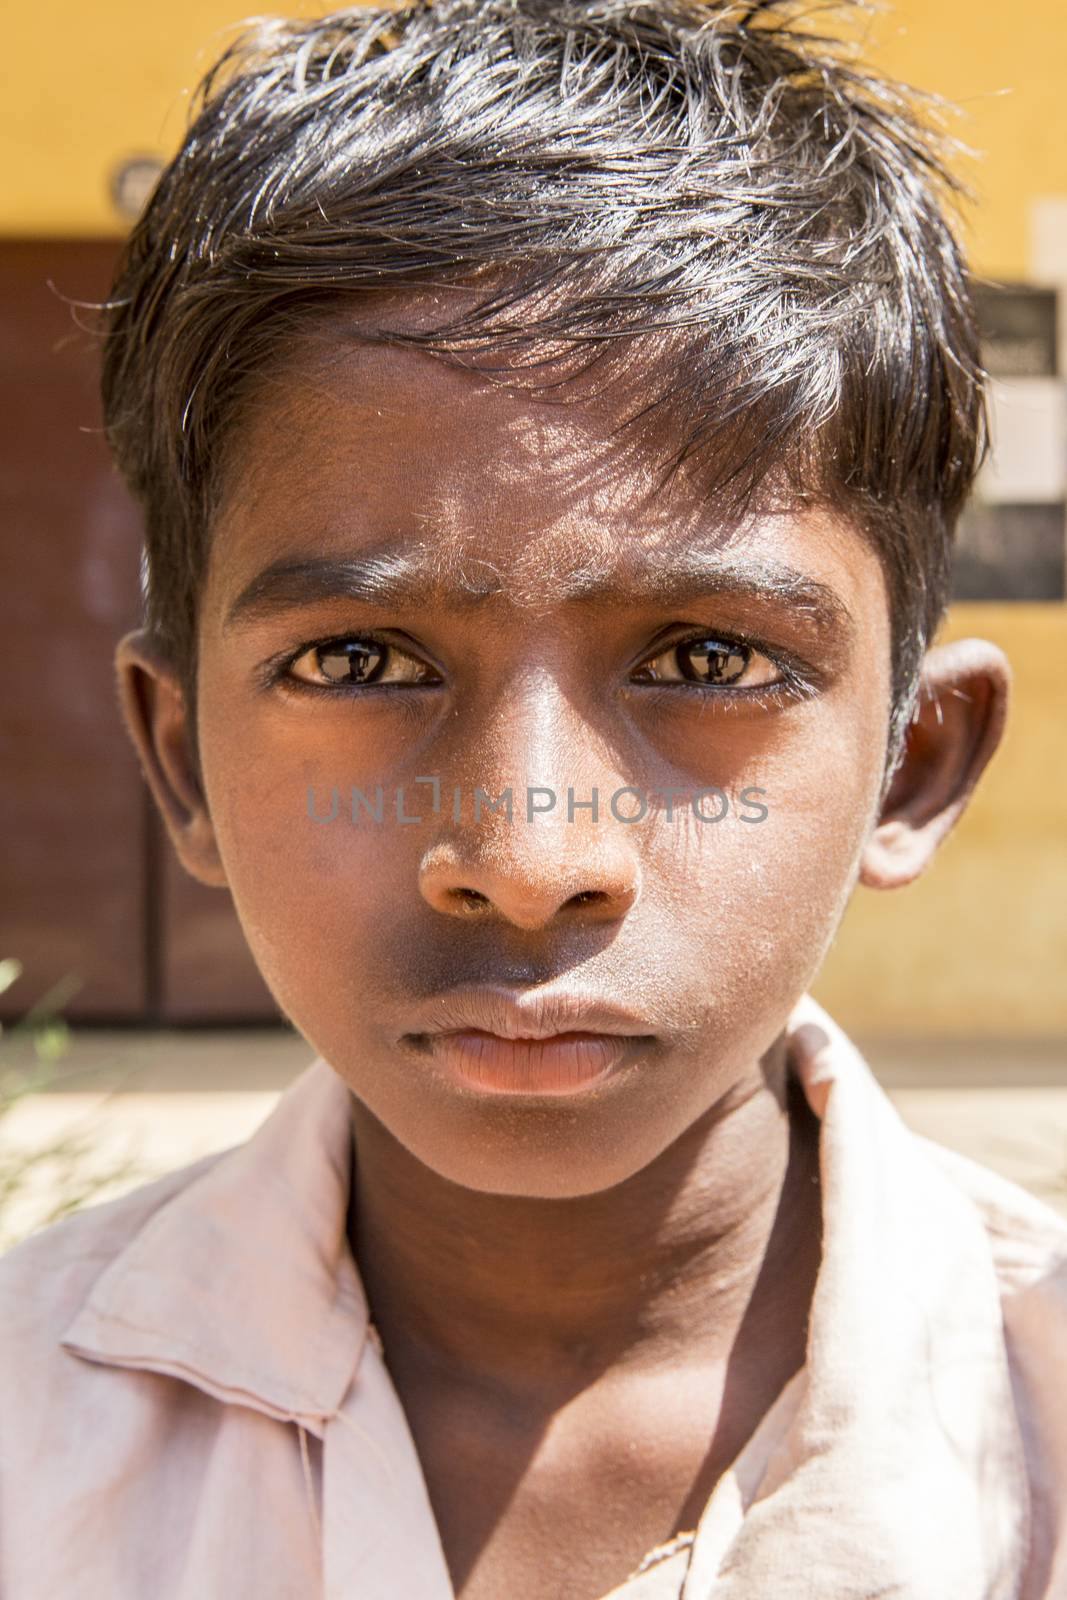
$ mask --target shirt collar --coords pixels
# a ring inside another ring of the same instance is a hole
[[[784,1424],[767,1427],[775,1443],[768,1456],[755,1439],[716,1488],[698,1529],[682,1600],[714,1592],[722,1600],[793,1592],[798,1571],[808,1571],[823,1600],[854,1600],[859,1573],[865,1594],[908,1595],[910,1600],[943,1600],[944,1595],[1014,1594],[1030,1540],[1030,1490],[1006,1342],[998,1270],[981,1206],[951,1174],[957,1158],[910,1132],[854,1044],[808,995],[790,1016],[790,1062],[821,1125],[819,1143],[823,1222],[822,1257],[809,1318],[805,1364],[778,1398]],[[975,1195],[993,1175],[974,1167]]]
[[[336,1411],[358,1367],[368,1332],[368,1304],[348,1245],[346,1221],[351,1170],[350,1091],[320,1056],[286,1090],[269,1116],[246,1143],[221,1153],[149,1218],[99,1275],[60,1341],[66,1348],[100,1362],[172,1373],[224,1400],[234,1400],[289,1420],[299,1420],[320,1437],[325,1420]]]

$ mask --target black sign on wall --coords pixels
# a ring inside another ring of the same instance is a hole
[[[1024,284],[986,284],[978,287],[976,297],[983,334],[983,360],[990,377],[990,406],[994,438],[992,458],[960,523],[954,566],[954,600],[1026,601],[1063,601],[1067,596],[1067,382],[1059,357],[1059,322],[1064,310],[1055,290]],[[998,461],[998,421],[1001,437]]]

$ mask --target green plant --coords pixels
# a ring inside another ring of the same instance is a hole
[[[6,1249],[31,1232],[56,1221],[121,1183],[132,1184],[144,1175],[139,1162],[128,1156],[101,1169],[98,1159],[102,1113],[117,1091],[107,1092],[85,1117],[48,1142],[29,1146],[8,1136],[16,1107],[41,1091],[59,1088],[84,1075],[77,1069],[62,1073],[57,1065],[71,1051],[72,1033],[60,1010],[81,986],[81,979],[70,973],[38,998],[15,1023],[0,1027],[0,1250]],[[0,995],[7,991],[22,974],[22,962],[8,957],[0,961]]]

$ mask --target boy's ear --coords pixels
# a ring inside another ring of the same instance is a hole
[[[141,766],[181,863],[194,878],[209,886],[226,887],[227,881],[218,851],[212,824],[192,754],[187,707],[177,673],[148,631],[139,630],[126,634],[116,647],[115,662],[119,698],[125,723],[139,755]]]
[[[979,639],[963,639],[932,648],[924,658],[915,715],[908,729],[904,756],[893,778],[876,824],[861,855],[859,881],[874,888],[895,888],[911,882],[921,874],[965,808],[975,784],[1002,738],[1009,698],[1011,671],[1007,658],[995,644]]]

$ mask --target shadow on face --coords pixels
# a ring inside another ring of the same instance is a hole
[[[809,505],[724,519],[687,472],[661,484],[652,433],[620,438],[617,413],[604,403],[555,403],[407,349],[340,341],[310,346],[259,386],[229,457],[198,622],[199,775],[188,766],[188,715],[171,676],[138,635],[119,646],[124,705],[148,775],[186,868],[203,881],[229,887],[253,953],[282,1009],[401,1146],[448,1179],[487,1191],[561,1196],[603,1190],[645,1167],[733,1088],[753,1079],[821,962],[858,877],[889,887],[922,869],[995,744],[1007,673],[987,653],[962,664],[955,724],[916,722],[916,764],[902,767],[889,810],[878,811],[889,717],[890,626],[883,572],[867,540],[827,509]],[[624,1006],[641,1045],[580,1093],[482,1093],[451,1070],[433,1047],[433,1026],[449,996],[478,986]]]

